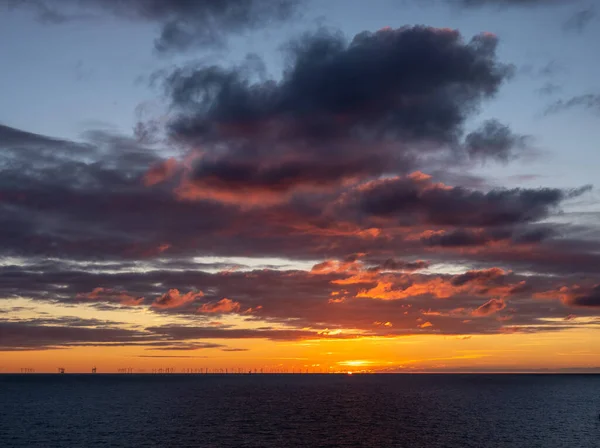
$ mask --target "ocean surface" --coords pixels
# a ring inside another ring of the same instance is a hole
[[[0,375],[0,448],[105,447],[278,447],[399,447],[454,448],[485,447],[600,448],[600,375],[216,375],[55,375]]]

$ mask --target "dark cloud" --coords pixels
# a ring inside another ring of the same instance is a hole
[[[587,8],[579,11],[574,14],[568,19],[564,23],[562,28],[566,31],[583,32],[588,25],[596,18],[596,11],[595,7],[591,6]]]
[[[569,304],[573,306],[580,307],[586,307],[595,308],[600,307],[600,285],[596,285],[587,292],[582,294],[576,294],[569,299]]]
[[[576,319],[562,321],[571,308],[581,317],[596,315],[595,295],[600,263],[600,244],[585,237],[595,231],[592,225],[572,226],[549,221],[568,202],[591,189],[523,188],[492,188],[488,180],[468,173],[480,161],[510,162],[524,150],[525,139],[493,119],[469,134],[465,130],[486,100],[492,98],[513,69],[496,59],[497,38],[485,33],[465,42],[457,31],[420,27],[357,34],[351,42],[334,33],[309,34],[287,46],[289,62],[280,80],[268,80],[255,57],[232,69],[194,65],[176,70],[164,78],[174,112],[167,131],[178,151],[160,152],[151,144],[102,131],[87,132],[77,143],[0,126],[0,297],[52,302],[55,306],[79,306],[123,312],[133,305],[175,324],[129,330],[121,324],[98,321],[35,319],[25,322],[10,321],[18,311],[3,314],[0,343],[6,350],[128,345],[166,351],[206,349],[234,350],[209,341],[217,339],[291,340],[427,334],[467,335],[527,331],[559,331],[581,324]],[[231,256],[256,257],[243,266],[225,260]],[[468,266],[468,271],[458,275],[443,274],[447,267]],[[275,267],[261,257],[287,259]],[[299,267],[299,261],[310,261],[313,269]],[[196,257],[219,256],[213,261]]]
[[[501,228],[482,230],[456,229],[457,230],[432,232],[421,237],[421,241],[426,245],[458,248],[462,247],[483,246],[487,244],[502,243],[516,245],[536,244],[555,236],[558,235],[558,231],[550,227],[540,227],[524,230],[517,228]]]
[[[0,325],[0,351],[7,349],[11,350],[44,349],[71,345],[75,343],[120,343],[124,344],[135,341],[143,341],[144,335],[140,332],[131,330],[115,328],[96,328],[77,326],[62,326],[36,325],[35,323],[2,321]]]
[[[461,286],[468,283],[472,282],[481,281],[489,281],[491,280],[496,281],[504,278],[506,274],[503,270],[497,268],[493,268],[488,270],[474,271],[469,271],[464,274],[456,276],[452,279],[452,284],[456,286]]]
[[[151,350],[174,351],[181,351],[179,350],[188,351],[192,351],[206,349],[221,348],[223,351],[225,346],[221,344],[209,343],[183,343],[177,344],[167,345],[160,347],[150,347],[146,349]]]
[[[315,338],[316,332],[298,330],[292,329],[288,330],[278,329],[223,329],[211,327],[160,326],[162,327],[150,327],[146,329],[153,333],[175,339],[256,339],[285,340],[294,340],[306,338]]]
[[[32,160],[36,160],[50,152],[57,151],[82,154],[87,149],[82,145],[78,145],[68,141],[32,133],[0,124],[0,140],[2,143],[2,152],[19,153],[25,151],[29,154],[34,154],[28,151],[34,151],[37,156]]]
[[[594,295],[575,297],[571,303],[571,305],[575,306],[586,307],[600,307],[600,292],[596,290]]]
[[[373,271],[414,271],[424,269],[430,266],[428,262],[421,260],[410,262],[399,260],[392,259],[390,258],[377,265],[370,268],[369,269]]]
[[[594,309],[600,306],[600,285],[588,285],[586,280],[583,285],[579,284],[569,284],[565,282],[561,282],[553,289],[538,292],[533,295],[538,299],[553,299],[560,300],[569,307]],[[573,320],[569,315],[565,320]]]
[[[389,132],[413,138],[452,140],[466,116],[482,99],[495,93],[502,82],[511,72],[510,67],[495,61],[496,37],[485,34],[477,36],[468,43],[464,43],[459,33],[455,31],[423,27],[408,27],[395,30],[384,30],[374,33],[364,32],[355,36],[350,45],[339,35],[324,32],[307,36],[290,44],[290,62],[282,81],[252,82],[244,71],[213,67],[178,70],[166,80],[174,105],[197,112],[172,124],[173,131],[189,137],[209,138],[225,133],[216,126],[258,124],[276,118],[296,118],[308,138],[311,134],[322,137],[353,131]],[[242,133],[243,129],[232,129],[231,133]],[[336,115],[343,122],[335,126]]]
[[[209,349],[229,349],[225,345],[209,342],[188,341],[169,334],[168,337],[158,336],[156,332],[140,330],[134,330],[117,327],[118,322],[108,322],[91,319],[83,319],[66,317],[35,319],[0,322],[0,351],[17,351],[61,349],[80,346],[138,346],[149,350],[172,351],[187,351]]]
[[[575,108],[581,108],[586,109],[600,114],[600,94],[585,94],[583,95],[576,96],[566,100],[562,99],[555,102],[546,108],[546,114],[552,114]]]
[[[574,190],[546,189],[501,189],[484,192],[462,188],[442,186],[431,183],[428,177],[413,176],[405,178],[393,178],[370,182],[347,194],[344,199],[342,206],[356,208],[369,215],[396,219],[404,225],[421,223],[444,226],[458,226],[481,227],[514,225],[538,221],[545,218],[565,200],[576,197],[590,190],[589,186]],[[469,240],[474,236],[463,233],[454,235]]]
[[[468,154],[474,159],[495,159],[504,162],[506,162],[517,157],[519,152],[526,148],[527,137],[516,135],[506,126],[495,120],[489,120],[481,128],[467,135],[465,142]]]
[[[288,64],[281,80],[263,80],[253,67],[256,59],[232,69],[215,66],[191,66],[178,69],[165,78],[166,88],[177,116],[169,125],[171,138],[193,147],[202,146],[206,154],[197,159],[189,181],[197,194],[223,197],[225,193],[235,194],[242,186],[256,190],[288,191],[295,186],[322,187],[367,176],[414,169],[425,154],[444,158],[459,151],[464,159],[473,154],[476,158],[506,159],[518,142],[516,136],[496,122],[490,122],[479,134],[472,134],[469,150],[462,149],[463,124],[485,100],[495,95],[501,84],[512,74],[512,66],[496,61],[497,38],[490,34],[480,34],[466,43],[457,31],[424,27],[406,27],[395,30],[385,29],[374,33],[364,32],[356,35],[349,44],[341,35],[324,31],[302,37],[288,45]]]
[[[298,13],[302,0],[134,0],[123,1],[103,0],[65,0],[58,2],[43,0],[1,0],[0,6],[29,8],[36,12],[41,22],[58,24],[84,18],[90,18],[99,13],[108,13],[121,18],[160,25],[160,36],[154,41],[155,49],[159,52],[183,51],[202,46],[222,46],[225,42],[228,34],[240,34],[253,29],[259,29],[272,24],[287,21]]]
[[[483,245],[489,242],[498,240],[489,234],[484,232],[479,232],[468,230],[460,229],[447,232],[440,232],[428,234],[422,237],[421,240],[424,244],[432,246],[455,247],[461,247],[478,246]]]
[[[553,240],[555,235],[567,236],[569,231],[549,224],[542,227],[537,222],[558,210],[562,202],[579,194],[584,190],[528,189],[485,191],[441,185],[422,173],[369,182],[369,177],[357,179],[355,185],[316,194],[312,191],[272,203],[254,189],[251,194],[240,185],[238,202],[232,205],[215,198],[185,200],[180,197],[181,163],[162,159],[150,148],[123,137],[97,132],[88,133],[82,143],[63,141],[4,127],[0,148],[0,221],[3,231],[0,235],[0,248],[4,256],[20,257],[16,264],[3,266],[5,293],[11,297],[30,294],[43,298],[42,291],[36,291],[29,279],[50,272],[56,277],[46,290],[61,293],[56,285],[77,284],[76,289],[62,291],[81,301],[147,305],[170,289],[178,289],[182,295],[196,290],[193,283],[170,282],[148,296],[143,289],[131,289],[117,281],[93,282],[75,274],[95,270],[127,273],[142,267],[158,271],[196,269],[215,270],[236,268],[232,263],[203,263],[190,260],[194,256],[268,256],[302,259],[344,258],[348,253],[367,253],[373,267],[401,252],[413,260],[449,262],[453,252],[466,248],[482,248],[468,257],[482,263],[493,260],[504,265],[557,272],[590,272],[597,263],[593,245],[571,239]],[[513,246],[525,244],[541,246],[535,250],[514,252]],[[95,298],[87,296],[97,288],[106,289]],[[446,250],[432,254],[427,250],[435,245]],[[410,234],[397,234],[397,226],[403,226]],[[166,163],[170,168],[161,171],[154,168]],[[257,200],[258,208],[243,206]],[[406,270],[420,267],[405,265]]]
[[[284,192],[299,186],[308,186],[321,187],[339,183],[340,179],[369,175],[374,172],[383,171],[385,167],[382,162],[375,159],[370,161],[368,156],[354,160],[330,162],[316,165],[314,161],[284,161],[270,165],[268,161],[259,163],[225,159],[208,160],[204,159],[196,165],[191,177],[194,187],[227,191],[238,191],[259,190]]]
[[[27,325],[42,326],[50,325],[51,326],[80,327],[93,327],[110,328],[122,324],[121,322],[115,321],[109,321],[103,320],[65,316],[60,317],[40,317],[28,319],[26,322]],[[15,322],[19,323],[21,322],[17,321]]]

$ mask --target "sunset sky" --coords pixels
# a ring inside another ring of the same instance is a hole
[[[596,188],[600,171],[600,0],[174,0],[0,0],[0,312],[0,374],[30,368],[40,372],[78,372],[159,369],[253,369],[319,372],[416,372],[600,371],[600,196]]]

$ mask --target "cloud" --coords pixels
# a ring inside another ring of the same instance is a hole
[[[31,319],[20,321],[6,321],[0,322],[0,351],[21,351],[62,349],[80,346],[102,346],[106,347],[121,346],[131,346],[142,347],[146,350],[161,351],[188,351],[212,349],[220,349],[224,351],[240,351],[244,349],[230,348],[222,344],[210,342],[187,341],[194,338],[179,338],[172,335],[158,334],[158,331],[134,330],[115,327],[119,322],[108,322],[91,319],[66,318]],[[166,357],[169,355],[143,355],[149,357]]]
[[[248,67],[238,67],[236,71],[215,66],[179,69],[166,78],[166,83],[174,106],[191,108],[194,113],[172,123],[172,130],[182,137],[195,137],[207,140],[216,136],[233,135],[241,136],[262,131],[250,125],[270,125],[270,120],[279,119],[276,124],[286,126],[283,118],[291,116],[299,122],[294,124],[308,137],[328,137],[357,129],[388,131],[411,138],[435,138],[446,141],[454,138],[470,107],[478,105],[483,99],[496,93],[500,85],[511,73],[511,67],[495,61],[497,38],[490,34],[480,34],[465,44],[458,31],[423,27],[405,27],[396,30],[386,29],[375,33],[365,32],[357,34],[349,45],[340,35],[322,31],[291,43],[289,49],[291,62],[282,81],[252,82]]]
[[[505,278],[507,274],[504,270],[497,268],[491,268],[491,269],[476,271],[469,271],[463,274],[455,276],[452,280],[452,284],[456,286],[461,286],[470,283],[479,283],[484,282],[494,281]]]
[[[506,308],[506,304],[504,300],[500,299],[491,299],[473,311],[472,315],[476,317],[484,317],[489,316],[498,312]]]
[[[209,327],[193,327],[175,326],[150,327],[146,329],[153,333],[175,339],[257,339],[284,340],[311,339],[318,337],[316,332],[291,329],[265,329],[261,330],[245,329],[224,329]]]
[[[505,226],[485,228],[444,230],[430,231],[423,232],[420,236],[420,240],[423,244],[434,247],[457,248],[481,247],[486,246],[499,246],[503,245],[516,247],[521,245],[525,246],[530,245],[539,244],[559,234],[554,228],[541,226],[537,227],[531,225],[524,229],[520,225],[515,226]]]
[[[290,271],[260,270],[223,273],[208,273],[196,270],[130,272],[125,274],[69,272],[62,278],[48,274],[44,276],[29,274],[20,278],[18,283],[35,285],[36,293],[31,286],[20,294],[60,303],[72,303],[73,291],[85,284],[113,284],[146,297],[154,297],[159,289],[177,285],[193,285],[194,290],[204,290],[206,296],[180,306],[168,308],[170,319],[182,318],[186,322],[193,318],[194,325],[180,331],[146,329],[137,331],[135,338],[130,341],[115,340],[113,345],[137,345],[150,348],[173,350],[193,349],[198,339],[243,338],[280,340],[315,339],[323,337],[391,336],[411,334],[415,319],[425,316],[435,326],[431,331],[442,334],[492,334],[502,331],[507,323],[494,320],[476,320],[463,322],[471,312],[481,306],[482,301],[494,299],[510,300],[514,316],[510,326],[539,326],[539,331],[545,331],[544,318],[562,319],[565,315],[565,308],[548,305],[547,301],[530,298],[553,289],[556,280],[553,276],[520,275],[497,268],[469,271],[463,274],[451,275],[398,271],[373,272],[364,267],[366,274],[359,283],[346,281],[357,275],[351,272],[333,272],[316,275],[308,271]],[[197,312],[202,303],[207,304],[206,310],[218,313],[261,307],[259,313],[243,314],[244,318],[263,323],[260,328],[245,328],[233,325],[214,325],[211,312]],[[111,322],[37,319],[28,321],[28,325],[77,326],[105,328],[123,325]],[[2,270],[3,285],[0,294],[4,295],[14,278]],[[594,308],[578,308],[582,316],[594,314]],[[66,278],[74,279],[63,288],[52,287],[58,282],[65,282]],[[165,311],[146,303],[148,313]],[[75,339],[68,344],[93,344]],[[332,304],[330,299],[340,297],[345,299]],[[586,289],[579,291],[578,296],[587,293]],[[374,321],[391,325],[373,325]],[[221,301],[223,296],[230,297],[229,301]],[[2,317],[11,320],[13,313]],[[318,334],[328,328],[328,334]]]
[[[146,185],[148,171],[166,161],[150,148],[118,135],[94,132],[87,134],[82,142],[64,141],[5,127],[0,130],[6,138],[0,140],[0,166],[4,167],[0,181],[0,245],[3,255],[20,260],[17,264],[3,266],[4,294],[8,297],[32,295],[42,299],[44,292],[35,286],[45,278],[47,294],[70,294],[69,301],[98,287],[151,301],[169,289],[177,289],[183,294],[193,289],[177,281],[151,289],[119,283],[120,278],[96,279],[81,275],[90,269],[125,273],[141,268],[159,271],[232,268],[231,263],[197,263],[192,256],[230,256],[283,257],[292,260],[328,259],[335,263],[355,263],[344,258],[349,254],[364,253],[356,269],[365,277],[369,270],[414,271],[436,263],[455,259],[539,272],[592,272],[599,259],[594,245],[570,235],[570,226],[539,222],[560,211],[562,204],[588,190],[584,189],[491,189],[464,188],[443,184],[422,172],[379,179],[359,179],[357,184],[319,193],[308,192],[274,203],[262,204],[256,208],[209,200],[182,200],[176,194],[179,173],[165,181]],[[386,263],[393,254],[404,253],[407,260]],[[254,196],[241,189],[239,198],[248,200]],[[238,298],[224,295],[208,299]],[[68,289],[57,289],[57,285],[69,285]],[[19,262],[31,267],[25,272]]]
[[[224,345],[220,344],[212,343],[196,343],[198,342],[190,343],[185,343],[187,342],[179,343],[173,342],[172,345],[155,346],[151,346],[146,349],[149,350],[174,351],[182,351],[180,350],[189,351],[208,349],[219,348],[223,349]]]
[[[215,313],[222,314],[236,312],[240,311],[240,303],[226,298],[224,298],[216,302],[211,302],[203,304],[197,311],[200,313],[208,313],[210,314]]]
[[[595,285],[590,287],[582,286],[576,284],[571,286],[563,286],[557,289],[540,292],[535,294],[533,297],[545,299],[559,299],[565,304],[573,307],[594,308],[600,307],[600,285]]]
[[[496,58],[497,37],[484,33],[466,41],[457,31],[425,27],[405,27],[357,34],[350,42],[337,33],[321,31],[287,43],[287,64],[280,79],[269,79],[255,57],[236,67],[189,65],[172,71],[164,80],[172,110],[168,127],[168,143],[179,150],[165,155],[155,145],[104,131],[88,131],[74,142],[0,126],[0,278],[0,298],[29,298],[35,302],[127,312],[123,303],[173,324],[132,330],[122,324],[45,321],[12,323],[19,311],[3,313],[11,329],[6,349],[52,348],[91,345],[129,345],[159,350],[190,350],[206,347],[214,339],[267,339],[276,341],[330,338],[389,337],[414,334],[476,335],[520,331],[561,331],[584,323],[563,320],[568,308],[577,308],[578,317],[594,316],[600,244],[587,236],[598,233],[594,223],[559,223],[551,218],[592,188],[501,188],[468,173],[482,162],[510,162],[526,151],[524,138],[494,119],[474,128],[480,108],[495,96],[514,69]],[[215,316],[223,314],[224,325],[215,325]],[[246,261],[231,260],[227,257],[251,257]],[[496,315],[509,302],[511,309]],[[560,298],[563,303],[538,298]]]
[[[42,0],[21,0],[16,2],[9,0],[3,0],[0,4],[4,3],[8,7],[23,7],[35,11],[39,20],[45,23],[59,24],[73,20],[88,19],[99,13],[107,13],[119,18],[156,24],[160,27],[160,35],[155,40],[154,45],[157,52],[161,53],[185,51],[198,47],[215,46],[223,46],[229,34],[240,34],[250,30],[259,29],[272,24],[285,22],[295,16],[299,11],[301,0],[178,0],[129,0],[125,2],[100,0],[88,0],[84,1],[72,0],[62,1],[58,9],[58,3]]]
[[[25,322],[12,322],[2,321],[0,325],[0,351],[7,350],[36,350],[53,348],[82,343],[114,343],[125,344],[136,341],[142,342],[145,336],[140,332],[131,330],[115,328],[96,328],[76,326],[37,325]]]
[[[169,309],[182,307],[191,303],[204,296],[203,291],[190,291],[184,294],[180,293],[179,290],[174,288],[159,297],[152,303],[152,307],[159,309]]]
[[[519,294],[526,290],[526,282],[512,283],[508,281],[507,273],[497,267],[486,270],[472,271],[452,277],[440,276],[414,276],[405,275],[400,277],[386,276],[368,279],[376,285],[369,289],[363,289],[356,294],[356,298],[369,298],[383,300],[398,300],[426,296],[437,299],[447,299],[466,294],[472,297],[499,296],[506,297]]]
[[[397,260],[390,258],[382,262],[382,263],[369,268],[370,271],[415,271],[423,269],[429,267],[429,262],[422,260],[418,260],[413,262],[409,262],[401,260]]]
[[[98,287],[87,293],[79,293],[75,298],[83,300],[117,302],[125,306],[137,306],[142,305],[144,301],[144,297],[137,297],[130,295],[123,291],[117,291],[110,289]]]
[[[526,137],[513,134],[513,133],[507,126],[500,123],[496,120],[486,121],[480,129],[467,135],[465,141],[467,151],[471,158],[476,159],[494,159],[505,162],[518,157],[519,152],[526,148]]]
[[[505,239],[506,235],[495,235],[480,231],[475,231],[460,229],[456,230],[448,231],[441,230],[437,231],[428,231],[423,233],[420,239],[423,243],[430,246],[453,247],[461,247],[478,246]]]
[[[236,203],[249,201],[247,192],[252,191],[259,203],[277,202],[279,197],[292,190],[304,189],[309,191],[315,189],[323,189],[340,183],[345,178],[350,180],[370,174],[371,169],[374,165],[369,163],[366,159],[351,160],[346,163],[335,162],[330,165],[317,165],[313,162],[304,162],[300,160],[276,163],[271,165],[267,162],[262,162],[257,165],[251,162],[228,160],[208,160],[204,158],[195,167],[190,179],[190,183],[177,191],[182,198],[195,199],[203,198]]]
[[[578,307],[586,307],[595,308],[600,307],[600,285],[597,285],[588,292],[584,294],[578,295],[572,298],[569,303],[570,305]]]
[[[484,227],[521,224],[538,221],[548,216],[562,201],[582,195],[590,190],[589,186],[571,190],[549,189],[501,189],[484,192],[434,183],[427,178],[417,178],[409,176],[382,179],[365,183],[345,194],[340,205],[350,212],[355,208],[368,215],[396,219],[400,222],[431,224],[443,226],[461,226]]]
[[[567,100],[562,99],[558,100],[547,107],[545,112],[547,115],[557,113],[575,108],[581,108],[589,110],[593,112],[600,112],[600,94],[585,94],[583,95],[575,96]]]
[[[163,78],[176,117],[169,124],[170,138],[191,148],[203,147],[202,154],[196,156],[179,194],[186,198],[213,199],[229,202],[245,202],[244,192],[251,191],[260,198],[287,197],[299,190],[320,191],[355,182],[359,179],[397,171],[404,172],[421,164],[429,157],[448,158],[458,152],[462,161],[469,158],[503,160],[511,157],[520,140],[498,122],[490,122],[469,137],[468,149],[463,146],[463,125],[485,100],[494,96],[503,82],[511,76],[512,67],[496,60],[497,38],[491,34],[479,34],[466,43],[458,31],[418,26],[359,33],[348,43],[341,35],[323,30],[315,34],[308,34],[288,44],[288,63],[281,80],[265,79],[256,72],[256,57],[234,68],[194,65],[178,68]]]
[[[564,22],[563,27],[564,31],[572,31],[582,33],[585,29],[596,17],[596,11],[595,7],[591,6],[587,8],[580,10],[574,14]]]
[[[143,179],[145,186],[152,186],[163,182],[167,180],[173,176],[176,172],[178,168],[177,160],[174,158],[170,158],[166,160],[158,163],[150,168],[145,174]]]

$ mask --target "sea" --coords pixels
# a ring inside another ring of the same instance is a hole
[[[95,374],[11,375],[0,375],[0,448],[134,447],[172,448],[195,447],[277,447],[371,447],[478,448],[483,447],[600,448],[600,375],[427,374],[303,375],[213,375]]]

